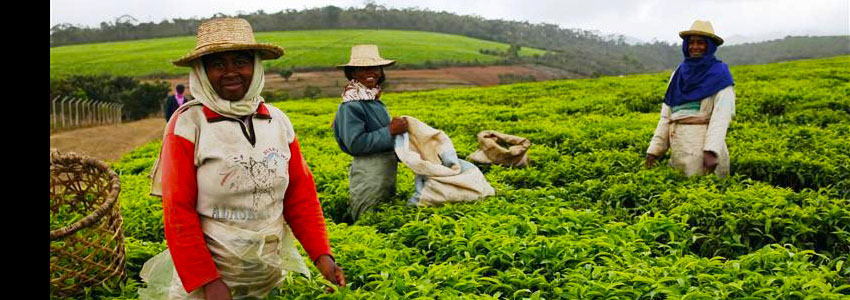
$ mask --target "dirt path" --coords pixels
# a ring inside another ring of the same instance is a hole
[[[162,138],[165,122],[163,118],[152,118],[116,125],[109,125],[80,129],[58,133],[50,136],[50,147],[55,148],[62,152],[73,152],[83,155],[87,155],[105,161],[116,161],[135,148],[155,140]]]

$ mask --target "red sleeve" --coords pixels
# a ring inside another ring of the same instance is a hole
[[[331,255],[330,246],[325,226],[323,214],[318,198],[313,177],[301,153],[297,138],[290,145],[291,157],[289,167],[289,173],[290,181],[284,199],[284,216],[296,237],[314,262],[322,255],[326,254]]]
[[[163,142],[162,165],[162,193],[165,234],[168,247],[178,274],[186,291],[190,292],[220,277],[207,247],[205,241],[196,207],[197,193],[196,169],[194,165],[194,144],[186,139],[169,133]]]

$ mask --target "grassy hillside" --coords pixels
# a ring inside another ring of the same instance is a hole
[[[666,166],[666,157],[653,169],[643,169],[643,157],[655,127],[669,73],[520,84],[486,88],[471,88],[385,95],[384,99],[392,115],[411,115],[449,134],[461,158],[476,150],[475,134],[487,128],[531,139],[530,167],[521,169],[482,165],[482,171],[496,190],[496,195],[481,201],[434,208],[408,208],[403,205],[413,191],[413,173],[400,165],[396,196],[351,225],[346,211],[348,196],[347,172],[351,158],[338,149],[329,127],[340,99],[303,100],[273,103],[291,118],[320,195],[336,260],[344,269],[349,285],[335,294],[326,294],[317,269],[312,280],[293,276],[268,299],[433,299],[847,299],[850,295],[850,201],[850,73],[850,56],[767,65],[732,67],[737,98],[736,116],[727,134],[733,175],[722,180],[714,176],[688,178]],[[160,146],[154,142],[131,153],[112,167],[121,175],[122,191],[120,198],[128,252],[130,280],[123,287],[96,291],[100,296],[135,298],[140,265],[164,248],[160,199],[148,196],[148,173]]]
[[[258,42],[276,44],[285,48],[285,55],[281,59],[265,62],[265,67],[330,68],[348,61],[351,46],[357,44],[378,44],[382,57],[397,60],[398,65],[424,65],[428,62],[458,62],[462,63],[481,62],[492,62],[500,60],[498,56],[480,54],[479,49],[506,51],[510,45],[448,34],[412,31],[384,30],[310,30],[306,31],[285,31],[256,33],[255,37]],[[54,47],[50,49],[50,77],[54,77],[75,74],[108,74],[132,76],[189,74],[187,69],[173,66],[170,61],[181,57],[193,49],[195,45],[195,36],[179,37]],[[519,54],[524,55],[544,54],[541,50],[523,48]]]

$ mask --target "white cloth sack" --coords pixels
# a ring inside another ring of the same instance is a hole
[[[438,206],[448,202],[455,202],[472,201],[493,195],[495,191],[478,168],[468,162],[458,159],[452,143],[448,136],[443,132],[433,128],[415,118],[408,116],[401,116],[408,121],[408,132],[395,137],[395,152],[399,159],[417,175],[417,181],[424,181],[424,184],[416,184],[418,202],[412,201],[421,206]]]

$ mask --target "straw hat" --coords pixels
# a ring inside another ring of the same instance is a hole
[[[681,31],[678,35],[682,38],[686,38],[686,36],[695,35],[706,36],[713,39],[716,43],[718,47],[724,43],[723,39],[714,33],[713,27],[709,21],[695,20],[690,29],[685,31]]]
[[[380,57],[377,45],[354,45],[351,49],[350,61],[346,64],[336,66],[339,67],[358,67],[381,66],[390,66],[396,63],[394,60],[387,60]]]
[[[192,61],[204,55],[220,52],[239,50],[259,50],[261,59],[275,59],[281,57],[284,53],[284,49],[276,45],[256,42],[251,25],[245,19],[231,18],[220,18],[206,21],[198,26],[196,46],[193,51],[177,60],[173,61],[174,65],[187,67],[192,65]]]

